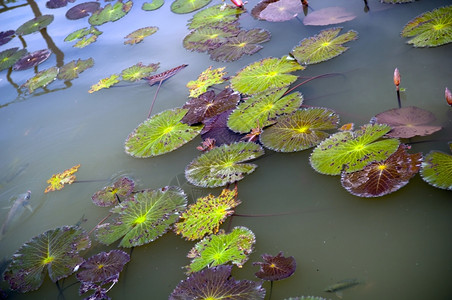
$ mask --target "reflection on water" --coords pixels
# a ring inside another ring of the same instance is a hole
[[[11,196],[31,190],[34,213],[11,228],[0,244],[0,258],[8,258],[25,242],[48,229],[74,224],[84,215],[81,226],[89,232],[109,211],[93,205],[90,197],[109,182],[85,182],[68,186],[62,190],[44,195],[46,180],[60,170],[81,163],[77,178],[93,180],[118,178],[126,174],[138,181],[136,189],[159,188],[170,184],[182,187],[191,201],[208,193],[219,194],[220,189],[201,189],[188,184],[183,175],[184,168],[201,153],[195,148],[202,142],[199,137],[176,151],[150,159],[136,159],[124,154],[124,142],[129,133],[145,119],[157,86],[150,87],[146,82],[88,93],[89,88],[100,79],[140,62],[147,64],[160,62],[159,72],[184,64],[189,66],[161,85],[153,113],[181,106],[187,101],[188,91],[185,85],[210,66],[214,68],[225,67],[230,77],[248,64],[263,58],[287,55],[302,39],[311,36],[328,27],[302,25],[303,16],[281,23],[257,21],[247,12],[240,17],[240,26],[246,29],[261,28],[269,30],[272,36],[259,52],[230,63],[213,62],[206,53],[187,52],[182,46],[182,40],[189,32],[185,24],[194,14],[177,15],[170,12],[170,1],[156,11],[148,12],[141,10],[138,1],[123,19],[99,26],[103,32],[96,42],[80,50],[63,41],[69,33],[87,26],[87,19],[72,21],[65,18],[66,10],[78,3],[69,3],[67,7],[52,10],[45,7],[45,1],[9,2],[0,0],[0,17],[3,30],[15,29],[37,15],[54,14],[56,20],[47,28],[0,46],[0,51],[14,47],[26,47],[29,52],[47,48],[54,54],[35,69],[20,71],[0,71],[0,169],[0,207],[6,207]],[[337,177],[318,174],[309,165],[310,150],[286,154],[265,151],[271,154],[256,161],[258,168],[238,184],[240,203],[237,214],[275,215],[261,218],[233,217],[231,226],[248,226],[256,235],[255,250],[242,269],[233,268],[234,278],[255,280],[257,268],[251,265],[264,253],[275,255],[281,251],[297,260],[297,269],[292,277],[273,284],[272,300],[305,295],[313,295],[336,299],[336,295],[323,292],[329,285],[354,277],[362,284],[343,290],[343,299],[449,299],[452,292],[448,280],[452,275],[452,265],[449,258],[452,249],[450,192],[430,187],[417,175],[401,190],[379,199],[363,199],[351,195],[342,188]],[[353,122],[358,126],[367,123],[375,114],[398,106],[392,77],[395,67],[401,71],[402,106],[417,106],[432,112],[444,129],[429,137],[413,138],[413,142],[431,140],[435,141],[412,144],[411,152],[438,150],[448,153],[447,141],[452,135],[451,112],[444,99],[444,88],[452,85],[451,45],[427,49],[412,48],[399,34],[402,27],[415,16],[451,2],[443,0],[423,0],[401,5],[385,5],[376,0],[311,0],[311,10],[340,5],[357,16],[354,20],[341,24],[343,31],[356,30],[360,37],[347,45],[351,49],[330,61],[310,66],[296,75],[309,77],[332,73],[342,75],[315,79],[296,89],[304,94],[305,105],[330,107],[340,115],[342,124]],[[135,249],[131,260],[117,285],[109,293],[112,298],[143,297],[165,300],[178,283],[186,277],[182,268],[190,262],[185,256],[193,245],[171,232],[149,244]],[[39,71],[71,61],[94,58],[94,66],[72,81],[56,81],[28,96],[20,86]],[[11,294],[12,299],[49,299],[59,296],[56,286],[47,278],[40,290],[23,295]],[[132,31],[145,26],[158,26],[160,30],[137,45],[124,45],[124,37]],[[78,299],[78,285],[70,285],[76,280],[72,277],[65,280],[65,299]],[[88,255],[115,248],[115,244],[107,248],[94,241]],[[5,220],[9,210],[0,210],[0,222]],[[245,5],[249,11],[259,1],[253,0]]]

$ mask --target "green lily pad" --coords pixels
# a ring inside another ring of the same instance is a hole
[[[154,64],[144,65],[140,62],[128,68],[124,69],[121,73],[122,78],[123,80],[134,81],[138,81],[145,78],[146,77],[150,76],[150,74],[156,71],[159,67],[159,63]]]
[[[99,226],[95,232],[96,238],[103,244],[109,245],[118,240],[121,239],[119,246],[128,248],[143,245],[155,240],[166,232],[173,223],[177,221],[179,215],[186,207],[187,201],[186,196],[180,188],[174,186],[170,186],[155,190],[145,190],[134,194],[133,199],[123,202],[111,211],[117,214],[115,220],[111,223],[105,223]]]
[[[344,170],[348,173],[361,170],[369,163],[375,161],[381,161],[386,159],[397,150],[399,143],[398,139],[386,139],[378,140],[392,129],[390,126],[381,124],[366,124],[361,129],[354,131],[344,131],[335,133],[321,143],[315,148],[310,157],[311,166],[319,173],[330,175],[338,175]]]
[[[141,28],[139,29],[134,31],[126,36],[125,39],[128,39],[123,43],[126,44],[135,44],[139,43],[144,40],[144,38],[153,34],[158,31],[159,28],[154,26],[150,26],[148,27]]]
[[[214,69],[213,70],[211,65],[210,67],[202,72],[195,81],[189,81],[186,85],[189,89],[190,93],[189,97],[195,98],[206,92],[208,87],[213,86],[211,85],[219,84],[223,83],[226,79],[225,78],[228,73],[224,72],[225,67]]]
[[[332,28],[321,31],[318,35],[302,40],[299,45],[294,48],[291,53],[300,64],[314,64],[331,59],[345,52],[349,48],[342,45],[347,42],[357,39],[357,32],[351,30],[337,37],[342,28]]]
[[[154,0],[150,2],[144,2],[142,6],[142,10],[147,11],[151,11],[155,10],[159,8],[164,5],[164,0]]]
[[[90,90],[87,92],[92,93],[101,89],[108,88],[119,82],[119,75],[115,74],[114,74],[109,77],[102,79],[97,83],[91,86]]]
[[[243,102],[239,104],[229,117],[228,123],[228,127],[235,132],[240,133],[247,133],[252,129],[257,127],[261,128],[269,125],[273,123],[277,116],[285,114],[289,114],[297,110],[301,105],[303,101],[302,95],[298,92],[283,96],[287,92],[287,88],[274,90],[270,93],[263,93],[257,94],[247,99]]]
[[[187,273],[192,273],[197,272],[207,267],[212,267],[225,264],[230,262],[241,268],[248,259],[248,255],[252,252],[255,241],[255,236],[253,232],[245,227],[239,226],[234,228],[228,235],[222,231],[215,235],[207,236],[196,244],[189,253],[188,257],[193,259],[187,269]]]
[[[448,154],[438,151],[430,151],[424,158],[421,168],[420,173],[424,181],[435,187],[448,190],[452,190],[452,155]],[[450,143],[451,150],[452,152],[452,143]]]
[[[414,37],[407,42],[407,43],[417,47],[434,47],[446,44],[452,42],[452,6],[445,6],[422,14],[415,18],[405,25],[401,33],[402,37]]]
[[[33,93],[37,88],[44,87],[46,86],[55,80],[57,76],[59,71],[58,67],[55,66],[48,69],[41,71],[31,78],[24,84],[21,86],[28,88],[29,93]]]
[[[46,27],[54,20],[54,16],[52,15],[43,15],[32,19],[28,21],[23,24],[16,30],[16,34],[20,36],[26,35],[40,30]]]
[[[172,151],[180,147],[195,138],[200,132],[203,126],[190,126],[180,122],[188,110],[177,108],[179,109],[167,110],[151,117],[139,125],[127,138],[125,144],[125,149],[126,153],[134,157],[144,158],[161,155]]]
[[[134,181],[131,179],[126,177],[122,177],[115,181],[112,185],[105,187],[101,190],[97,191],[92,197],[93,203],[98,206],[105,207],[111,206],[118,203],[119,196],[124,197],[129,196],[132,192],[135,185]]]
[[[287,73],[292,72],[306,68],[294,61],[284,57],[280,59],[276,58],[266,58],[250,64],[238,72],[230,81],[233,89],[243,94],[254,94],[262,92],[268,89],[276,89],[285,87],[296,81],[298,77]]]
[[[83,258],[79,256],[79,252],[90,247],[90,241],[88,236],[81,228],[73,226],[65,226],[59,228],[47,231],[33,238],[25,244],[12,256],[13,260],[4,273],[4,279],[9,282],[11,289],[24,293],[38,289],[43,282],[47,269],[51,280],[55,282],[72,274],[75,267],[83,262]]]
[[[103,33],[100,31],[95,27],[91,26],[90,28],[86,27],[75,31],[69,34],[69,35],[63,40],[67,42],[76,40],[77,39],[82,39],[87,36],[90,35],[98,36]]]
[[[254,143],[238,142],[229,145],[225,144],[219,147],[216,147],[200,156],[191,162],[185,169],[185,175],[187,180],[194,185],[202,187],[219,187],[243,179],[245,175],[253,172],[257,166],[253,164],[243,162],[256,158],[264,154],[262,147]]]
[[[268,148],[275,151],[288,152],[301,151],[315,146],[328,137],[329,133],[322,131],[337,128],[339,121],[339,116],[332,110],[325,108],[310,108],[299,110],[290,115],[278,117],[276,124],[270,127],[265,129],[259,138],[264,147]]]
[[[94,26],[101,25],[108,22],[113,22],[118,20],[125,16],[130,10],[134,2],[130,1],[123,3],[122,1],[118,1],[113,5],[108,3],[104,8],[100,9],[92,14],[88,20],[90,24]]]
[[[74,60],[68,63],[61,67],[57,76],[58,79],[63,80],[71,80],[79,77],[78,76],[78,75],[87,69],[92,67],[94,65],[94,61],[92,58],[88,58],[90,59],[82,60],[83,59]]]
[[[20,48],[17,47],[13,48],[7,49],[1,52],[0,53],[0,71],[7,69],[11,67],[18,61],[27,54],[27,50],[25,49],[17,50]]]
[[[219,4],[202,10],[195,14],[189,22],[188,27],[190,29],[195,29],[205,25],[216,26],[222,26],[228,23],[232,23],[238,20],[239,15],[245,12],[245,10],[236,7],[228,4]]]
[[[222,26],[212,26],[208,25],[197,28],[191,32],[184,38],[183,43],[184,48],[190,51],[204,52],[210,50],[214,49],[218,47],[225,42],[227,38],[233,37],[237,35],[240,29],[239,28],[238,22],[231,22],[233,23],[228,23]]]
[[[196,199],[196,203],[190,205],[186,211],[181,216],[181,221],[180,221],[174,225],[174,230],[177,234],[181,234],[186,240],[194,240],[203,238],[207,234],[217,233],[220,226],[226,218],[234,213],[234,208],[242,202],[237,199],[237,189],[232,190],[224,189],[218,197],[211,195]]]
[[[204,7],[209,4],[212,0],[175,0],[171,5],[171,11],[178,14],[184,14],[192,12]]]

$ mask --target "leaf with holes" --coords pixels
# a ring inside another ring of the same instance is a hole
[[[109,88],[119,82],[119,75],[115,74],[114,74],[109,77],[102,79],[97,83],[91,86],[90,90],[87,92],[92,93],[98,91],[105,88]]]
[[[124,44],[135,44],[139,43],[143,41],[145,37],[147,37],[157,32],[159,28],[155,26],[150,26],[142,28],[141,28],[134,31],[126,36],[125,35],[126,42],[125,40]]]
[[[226,80],[225,77],[228,73],[224,72],[225,67],[214,69],[213,70],[211,65],[210,67],[202,72],[195,81],[189,81],[186,85],[189,89],[190,94],[189,96],[193,98],[199,97],[199,96],[207,91],[207,88],[213,85],[222,83]]]
[[[115,181],[112,185],[105,187],[101,190],[96,192],[92,197],[92,200],[95,205],[105,207],[113,205],[118,203],[118,196],[125,197],[129,196],[132,192],[135,185],[134,181],[131,179],[126,177],[122,177]]]
[[[438,151],[430,151],[425,157],[421,168],[420,173],[424,181],[435,187],[448,190],[452,190],[452,155],[448,154]],[[452,152],[452,143],[449,143],[451,150]]]
[[[212,26],[222,26],[227,24],[232,23],[238,20],[239,15],[245,12],[245,10],[236,7],[228,4],[219,4],[202,10],[195,14],[192,19],[189,20],[188,28],[191,29],[199,28],[199,27],[207,25]]]
[[[50,185],[45,189],[44,193],[46,193],[52,191],[61,190],[64,186],[66,184],[72,184],[76,179],[76,175],[72,175],[79,170],[80,164],[78,164],[60,173],[55,174],[46,182]]]

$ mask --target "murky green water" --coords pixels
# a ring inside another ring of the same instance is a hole
[[[199,137],[178,150],[156,158],[136,159],[124,154],[123,143],[128,134],[145,119],[156,88],[143,83],[113,88],[89,94],[89,87],[100,79],[139,62],[146,64],[160,62],[160,72],[185,63],[190,65],[161,86],[154,112],[181,106],[186,102],[188,93],[185,84],[211,65],[215,68],[225,66],[230,75],[252,62],[269,56],[278,57],[285,55],[304,38],[315,34],[328,26],[306,27],[297,19],[281,23],[258,22],[247,13],[240,17],[242,28],[266,27],[273,35],[260,52],[231,63],[216,63],[205,54],[188,52],[181,45],[188,31],[186,24],[193,14],[177,15],[169,11],[170,1],[157,11],[145,12],[137,0],[129,14],[121,20],[99,26],[103,33],[96,43],[80,50],[63,41],[68,34],[87,25],[87,19],[71,21],[63,16],[69,7],[52,10],[45,8],[45,1],[36,1],[40,14],[54,14],[55,20],[46,31],[62,54],[57,58],[65,62],[92,57],[96,64],[66,86],[61,80],[49,85],[47,94],[40,89],[33,95],[19,95],[16,87],[34,75],[33,69],[0,74],[0,207],[8,206],[9,197],[31,190],[34,213],[21,216],[0,243],[0,258],[10,256],[25,242],[48,229],[76,223],[83,214],[89,220],[81,226],[89,230],[107,214],[107,210],[93,205],[90,197],[107,182],[76,183],[57,192],[43,194],[47,178],[80,162],[78,180],[107,179],[126,173],[138,180],[139,188],[158,188],[170,184],[200,152],[194,148],[202,141]],[[364,283],[345,291],[342,299],[450,299],[451,295],[452,205],[451,192],[433,188],[416,175],[407,186],[390,195],[375,199],[365,199],[352,196],[341,187],[339,178],[317,174],[309,165],[310,150],[288,155],[266,151],[269,155],[257,160],[258,169],[239,183],[239,197],[243,202],[236,211],[241,214],[292,213],[274,217],[233,217],[231,226],[246,226],[254,232],[257,240],[255,250],[243,269],[233,268],[234,278],[255,280],[254,273],[259,269],[251,264],[264,253],[275,255],[280,251],[295,257],[298,267],[293,277],[274,283],[272,299],[309,295],[337,299],[336,295],[322,292],[328,285],[344,279],[355,278]],[[407,89],[401,104],[418,106],[434,113],[444,129],[430,137],[417,139],[451,140],[452,132],[452,111],[444,102],[444,88],[452,85],[452,45],[428,49],[414,49],[398,33],[409,20],[423,12],[448,4],[452,1],[422,0],[403,5],[384,5],[375,0],[368,0],[370,11],[365,14],[362,0],[310,0],[314,9],[332,6],[341,6],[356,14],[358,18],[340,25],[346,30],[353,29],[359,33],[359,39],[348,44],[349,50],[337,58],[308,68],[299,74],[304,77],[336,72],[342,75],[312,81],[300,88],[307,105],[330,107],[338,112],[343,123],[365,124],[374,115],[397,105],[392,76],[395,66],[402,72],[402,86]],[[137,248],[120,281],[108,294],[115,299],[145,298],[150,299],[165,299],[185,276],[182,268],[189,263],[186,255],[194,243],[184,241],[173,233],[168,233],[154,242]],[[0,13],[1,31],[15,29],[34,16],[29,4]],[[12,294],[13,299],[56,299],[59,291],[48,278],[38,291],[22,295]],[[135,46],[123,45],[123,37],[134,30],[146,26],[159,26],[159,31]],[[30,52],[48,47],[41,33],[24,36]],[[413,144],[412,151],[448,150],[446,141]],[[64,290],[65,299],[78,299],[78,283]],[[197,196],[220,190],[189,189],[185,184],[186,193]],[[58,64],[54,54],[37,69],[43,70]],[[114,248],[95,243],[87,255]],[[22,46],[16,38],[0,50]],[[5,209],[0,212],[2,224],[9,210]],[[4,5],[11,7],[27,3],[19,1]],[[258,1],[251,0],[246,6],[250,10]],[[68,286],[75,280],[72,276],[64,284]]]

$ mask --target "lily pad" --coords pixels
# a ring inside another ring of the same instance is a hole
[[[344,170],[348,173],[361,170],[369,163],[375,161],[381,161],[386,159],[398,149],[399,141],[395,139],[387,139],[379,140],[382,136],[386,134],[391,130],[391,126],[380,124],[368,124],[355,131],[343,131],[335,133],[318,145],[313,151],[310,157],[310,164],[319,173],[330,175],[338,175]]]
[[[76,0],[69,0],[71,1],[63,0],[50,0],[46,2],[46,7],[50,9],[54,9],[64,7],[69,3],[67,2],[73,2]]]
[[[312,12],[307,16],[303,19],[303,25],[310,25],[321,26],[328,25],[337,24],[345,22],[352,20],[357,17],[353,13],[349,12],[343,7],[329,7],[317,10]]]
[[[66,18],[70,19],[71,20],[75,20],[80,19],[86,17],[91,13],[93,13],[99,9],[100,7],[100,3],[98,2],[85,2],[77,5],[69,9],[66,13]]]
[[[102,79],[98,82],[96,84],[92,85],[89,91],[87,92],[92,93],[101,89],[108,88],[119,82],[119,75],[115,74],[114,74],[109,77]]]
[[[265,20],[260,17],[260,13],[271,3],[274,3],[280,0],[262,0],[256,6],[255,5],[251,11],[251,15],[256,19],[261,20]]]
[[[33,67],[43,62],[49,58],[51,54],[51,51],[47,49],[43,49],[28,54],[24,56],[15,63],[13,67],[13,70],[25,70]]]
[[[186,85],[189,89],[190,93],[190,97],[194,98],[199,96],[207,91],[207,88],[213,85],[222,83],[227,79],[224,77],[228,74],[224,71],[225,67],[214,69],[213,70],[211,65],[210,67],[201,73],[198,78],[194,81],[189,81]]]
[[[260,141],[265,147],[275,151],[288,152],[301,151],[315,146],[328,137],[329,133],[322,131],[337,128],[339,121],[339,116],[332,110],[325,108],[307,108],[309,109],[298,110],[293,114],[279,117],[276,124],[264,130],[260,137]]]
[[[11,67],[18,61],[27,54],[27,50],[25,49],[17,50],[20,48],[17,47],[13,48],[7,49],[1,52],[0,53],[0,71]]]
[[[143,245],[155,240],[166,232],[173,223],[177,221],[180,213],[185,209],[187,201],[186,196],[181,188],[170,186],[155,190],[145,190],[134,194],[133,198],[118,205],[112,211],[118,214],[112,223],[105,223],[99,226],[95,232],[96,238],[103,244],[109,245],[118,240],[121,239],[119,246],[128,248]]]
[[[303,101],[303,97],[298,91],[285,96],[282,96],[287,92],[287,88],[280,89],[274,90],[270,93],[261,93],[253,96],[240,103],[230,116],[228,122],[228,127],[235,132],[242,133],[246,133],[256,127],[262,128],[271,124],[273,124],[277,116],[285,114],[289,114],[297,110],[301,105]]]
[[[79,74],[86,70],[86,69],[90,68],[94,65],[94,61],[92,58],[88,58],[90,59],[82,60],[83,59],[74,60],[66,64],[59,69],[59,74],[58,72],[57,78],[61,80],[72,80],[76,78],[78,78]]]
[[[334,58],[349,49],[341,44],[357,39],[357,32],[352,30],[337,37],[342,28],[331,28],[322,31],[318,34],[312,37],[302,40],[299,45],[294,48],[291,53],[300,64],[313,64],[325,61]]]
[[[89,237],[81,228],[73,226],[65,226],[59,228],[47,231],[35,237],[21,247],[13,256],[13,260],[4,273],[4,279],[9,282],[11,289],[24,293],[38,289],[42,284],[47,271],[52,281],[55,282],[72,274],[75,267],[83,262],[83,258],[79,256],[79,252],[90,247],[90,242]]]
[[[229,38],[237,35],[240,31],[239,27],[238,22],[233,22],[222,25],[216,26],[212,26],[208,25],[197,28],[191,32],[184,38],[183,43],[184,48],[190,51],[204,52],[210,50],[217,48]]]
[[[414,37],[407,42],[407,43],[417,47],[434,47],[446,44],[452,42],[452,5],[449,6],[441,7],[431,11],[424,13],[413,19],[405,25],[401,33],[402,37]]]
[[[156,71],[159,67],[159,63],[155,63],[155,64],[152,63],[148,65],[144,65],[140,62],[128,68],[124,69],[121,73],[122,78],[123,80],[134,81],[138,81],[150,76],[150,74]]]
[[[108,252],[102,252],[91,257],[84,262],[80,265],[79,270],[76,276],[79,281],[86,282],[100,282],[106,280],[112,276],[117,275],[121,272],[125,264],[130,261],[130,256],[125,252],[121,250],[112,250]]]
[[[436,119],[433,113],[414,106],[405,107],[389,110],[376,115],[375,118],[376,122],[382,124],[387,124],[393,128],[387,135],[391,137],[400,138],[410,138],[416,136],[424,136],[432,134],[441,129],[441,126],[427,125],[435,121]]]
[[[106,207],[118,204],[118,196],[125,197],[129,196],[132,192],[135,185],[134,181],[131,179],[126,177],[122,177],[117,180],[110,186],[105,187],[101,190],[95,193],[92,197],[92,202],[98,206]]]
[[[21,36],[33,33],[42,29],[48,26],[54,20],[54,16],[52,15],[43,15],[32,19],[26,22],[16,29],[16,34]]]
[[[259,278],[264,280],[273,281],[284,279],[291,276],[295,272],[296,266],[296,262],[294,256],[284,257],[282,251],[275,256],[272,256],[268,254],[264,254],[261,256],[264,262],[254,262],[253,265],[260,265],[260,269],[255,275]]]
[[[6,30],[8,31],[4,31],[0,32],[0,45],[3,45],[8,43],[15,35],[15,31],[13,30]]]
[[[171,5],[171,11],[178,14],[184,14],[192,12],[204,7],[209,4],[212,0],[175,0]]]
[[[397,151],[392,154],[388,159],[378,162],[373,162],[368,165],[362,170],[350,173],[343,173],[341,177],[341,182],[343,187],[352,194],[361,197],[379,197],[396,191],[407,184],[412,177],[418,172],[422,162],[422,153],[410,154],[406,152],[406,146],[400,145]]]
[[[63,40],[67,42],[69,41],[73,41],[77,39],[82,39],[85,37],[87,37],[88,38],[92,36],[98,36],[103,33],[96,28],[97,27],[91,26],[90,28],[86,27],[75,31],[69,34],[69,35]],[[88,37],[87,36],[89,35],[89,37]]]
[[[208,51],[212,60],[218,61],[229,62],[237,60],[245,54],[251,55],[257,52],[264,47],[258,44],[269,41],[271,36],[269,31],[262,29],[255,28],[247,31],[245,30],[240,31],[237,36],[233,37],[226,38],[226,41],[217,48]]]
[[[125,40],[124,44],[135,44],[139,43],[144,40],[144,38],[153,34],[158,31],[159,28],[154,26],[148,26],[150,27],[146,27],[138,29],[129,34],[125,37],[126,41]]]
[[[79,290],[79,295],[81,295],[90,291],[94,291],[95,292],[88,297],[84,299],[86,300],[99,300],[110,299],[108,295],[107,294],[110,289],[117,283],[119,279],[119,275],[115,274],[115,275],[109,277],[105,280],[99,283],[81,281],[80,287]],[[106,287],[105,286],[105,285],[110,285]]]
[[[189,20],[188,28],[191,29],[199,28],[199,27],[207,25],[212,26],[222,26],[237,21],[240,14],[246,11],[244,10],[228,4],[219,4],[202,10],[195,14],[191,20]]]
[[[233,89],[243,94],[255,94],[271,89],[283,88],[296,81],[298,77],[287,73],[292,72],[306,68],[302,66],[295,61],[287,59],[284,57],[280,59],[276,58],[266,58],[250,64],[238,72],[230,81]]]
[[[187,273],[192,273],[197,272],[207,267],[212,267],[225,264],[230,262],[241,268],[248,259],[248,255],[252,252],[255,241],[255,236],[253,232],[245,227],[240,226],[236,227],[228,234],[221,231],[216,235],[209,235],[197,243],[189,252],[188,257],[192,259],[191,263],[187,268]]]
[[[160,73],[147,77],[143,78],[147,80],[149,85],[151,86],[157,83],[163,82],[164,81],[173,76],[183,69],[188,66],[187,64],[183,64],[178,66]]]
[[[448,154],[438,151],[430,151],[424,158],[420,172],[421,175],[424,181],[435,187],[448,190],[452,190],[452,155]],[[452,142],[450,145],[452,152]]]
[[[159,8],[164,5],[164,0],[154,0],[150,2],[144,2],[142,6],[142,10],[147,11],[151,11],[155,10]]]
[[[196,203],[190,205],[186,211],[181,216],[181,221],[175,224],[174,230],[177,234],[181,234],[186,240],[194,240],[203,238],[207,234],[217,233],[220,226],[226,218],[234,213],[234,208],[242,202],[237,199],[237,189],[231,190],[224,188],[218,198],[211,194],[207,196],[197,199]]]
[[[220,146],[224,144],[231,144],[242,140],[245,134],[238,134],[228,128],[227,123],[229,116],[233,110],[231,109],[203,121],[205,126],[201,132],[201,136],[204,141],[209,138],[215,140],[215,145]]]
[[[50,185],[45,189],[44,193],[46,193],[52,191],[61,190],[64,186],[66,184],[71,184],[76,180],[76,176],[72,174],[78,171],[80,164],[74,166],[69,169],[63,171],[63,172],[52,175],[52,177],[46,182]]]
[[[24,87],[28,88],[29,93],[33,93],[37,88],[44,87],[46,86],[55,80],[57,76],[59,71],[58,67],[55,66],[48,69],[39,72],[33,77],[28,80],[20,87]]]
[[[169,300],[205,299],[233,299],[240,300],[244,299],[251,300],[263,300],[265,296],[265,289],[263,288],[261,283],[247,280],[235,280],[231,275],[232,266],[219,266],[217,267],[209,268],[192,274],[187,279],[180,282],[170,296]]]
[[[259,14],[259,19],[260,19],[272,22],[281,22],[293,19],[300,13],[303,11],[303,6],[299,0],[280,0],[275,2],[269,3]]]
[[[125,149],[126,153],[134,157],[144,158],[156,156],[164,154],[174,150],[189,142],[199,134],[203,126],[190,126],[180,122],[188,110],[179,108],[179,109],[168,110],[153,116],[142,123],[127,137],[125,144]]]
[[[256,158],[264,154],[262,147],[253,143],[239,142],[228,145],[224,145],[217,147],[193,160],[185,169],[185,175],[188,181],[194,185],[202,187],[219,187],[243,179],[245,175],[253,172],[257,166],[253,164],[243,162]]]
[[[132,1],[128,1],[124,3],[119,0],[113,5],[109,4],[93,13],[89,19],[89,24],[94,26],[103,24],[109,22],[113,22],[118,20],[125,16],[130,10],[132,7],[133,3]]]

